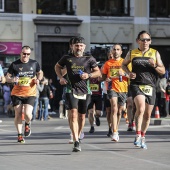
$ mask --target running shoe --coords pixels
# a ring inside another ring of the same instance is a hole
[[[145,142],[145,137],[141,137],[141,148],[146,149],[147,149],[147,146]]]
[[[112,131],[110,127],[107,135],[107,137],[111,137],[112,135]]]
[[[25,129],[24,133],[25,137],[27,137],[31,135],[31,128],[30,127],[31,123],[29,123],[29,124],[25,122]]]
[[[77,152],[81,151],[81,148],[78,141],[75,141],[73,149],[73,152]]]
[[[135,137],[134,144],[136,147],[141,147],[141,137],[139,136],[137,137]]]
[[[112,136],[112,137],[111,141],[118,142],[119,140],[119,136],[118,132],[114,132]]]
[[[96,126],[100,126],[100,120],[98,116],[95,116],[95,118]]]
[[[73,135],[71,133],[70,136],[69,144],[73,144]]]
[[[129,123],[127,131],[133,131],[132,126],[132,125],[133,124]]]
[[[94,130],[95,132],[94,126],[91,126],[89,133],[94,133]]]
[[[84,136],[85,136],[83,131],[82,133],[81,131],[80,138],[78,139],[83,140]]]
[[[18,143],[25,143],[25,141],[22,134],[18,134]]]

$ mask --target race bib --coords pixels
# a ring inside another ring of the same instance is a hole
[[[99,85],[97,84],[90,84],[90,90],[94,92],[99,91]]]
[[[20,85],[18,86],[30,86],[31,78],[29,77],[20,77],[19,80],[18,84]]]
[[[152,96],[153,91],[153,87],[152,87],[148,85],[139,85],[140,90],[145,94],[149,96]]]
[[[77,95],[73,93],[74,98],[85,100],[86,100],[86,96],[88,96],[86,94],[82,95],[77,94],[79,95]]]
[[[118,77],[118,73],[119,69],[110,69],[109,72],[111,78],[113,78]]]

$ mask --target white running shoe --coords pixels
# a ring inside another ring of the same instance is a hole
[[[135,136],[134,145],[137,147],[141,147],[141,136],[137,136],[136,138]]]
[[[145,142],[145,137],[141,137],[141,148],[146,149],[147,149],[147,146]]]
[[[71,133],[70,136],[69,144],[73,144],[73,135]]]
[[[118,132],[114,132],[112,136],[112,139],[111,140],[115,142],[118,142],[119,140],[119,133]]]
[[[80,139],[81,141],[84,137],[84,132],[81,132],[79,140]]]

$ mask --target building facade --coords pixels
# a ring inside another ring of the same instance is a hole
[[[169,0],[163,0],[161,1],[155,0],[86,0],[10,0],[0,0],[0,62],[4,68],[8,68],[10,63],[19,57],[20,48],[24,45],[29,45],[32,49],[32,58],[37,60],[40,64],[44,73],[47,78],[52,78],[59,91],[63,91],[59,85],[54,70],[55,63],[60,59],[63,54],[66,54],[69,48],[68,42],[71,37],[79,35],[85,38],[87,46],[86,50],[91,52],[98,61],[104,62],[106,59],[106,53],[109,47],[115,43],[122,43],[124,52],[123,55],[124,58],[129,49],[137,47],[136,40],[137,35],[141,30],[145,30],[151,33],[152,37],[152,47],[156,48],[161,54],[164,63],[167,68],[169,67],[170,59],[170,4]],[[62,97],[60,92],[57,102]]]

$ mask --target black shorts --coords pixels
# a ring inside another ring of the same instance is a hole
[[[103,95],[104,105],[106,108],[109,107],[111,107],[110,101],[108,95],[104,93]]]
[[[34,106],[34,104],[36,97],[34,96],[26,97],[14,96],[15,95],[11,96],[12,102],[14,107],[15,106],[22,104],[28,104],[32,106]]]
[[[88,94],[87,93],[86,100],[78,99],[74,97],[72,93],[66,93],[66,95],[68,102],[68,106],[70,110],[73,109],[78,109],[78,112],[81,114],[86,114],[87,110],[87,107],[89,104],[91,96],[92,95]]]
[[[128,91],[127,95],[128,97],[132,97],[132,94],[130,88],[130,84],[128,87]]]
[[[113,90],[108,90],[107,93],[110,100],[112,97],[117,97],[118,99],[118,105],[122,106],[126,103],[127,97],[127,93],[125,92],[116,92]]]
[[[130,90],[132,94],[133,99],[138,95],[144,95],[145,97],[145,102],[150,105],[154,105],[155,104],[156,96],[156,88],[152,87],[153,91],[152,90],[152,95],[150,95],[150,96],[143,93],[139,87],[139,85],[130,85]]]
[[[91,101],[89,105],[88,106],[88,110],[93,108],[94,103],[95,105],[95,110],[100,110],[101,112],[102,108],[102,96],[100,95],[91,95]]]

